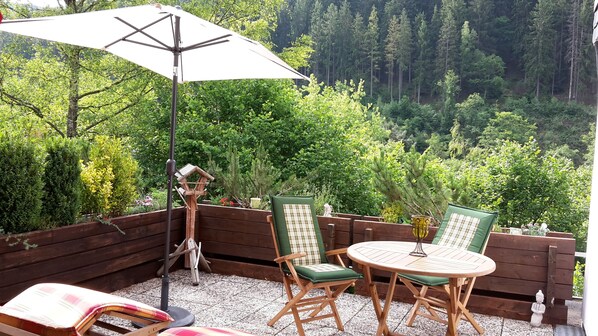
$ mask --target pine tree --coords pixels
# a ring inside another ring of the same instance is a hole
[[[367,58],[367,46],[365,26],[364,20],[362,15],[358,13],[355,16],[352,28],[353,39],[354,43],[353,54],[352,58],[353,62],[354,69],[353,74],[353,79],[357,81],[361,79],[366,77],[365,72],[366,74],[365,68],[366,69],[365,61]]]
[[[477,39],[477,34],[475,30],[469,28],[469,21],[465,21],[461,30],[460,58],[461,62],[460,70],[459,75],[461,79],[462,83],[467,83],[468,79],[471,78],[471,72],[475,70],[476,57],[479,52],[476,45]]]
[[[470,16],[469,14],[470,29],[477,31],[479,46],[483,46],[483,50],[488,53],[492,53],[496,52],[494,37],[491,34],[492,27],[495,23],[494,17],[495,11],[494,2],[491,0],[471,0],[469,7]]]
[[[553,0],[539,0],[531,14],[529,32],[526,37],[524,60],[526,77],[535,84],[535,94],[537,99],[540,96],[541,84],[549,81],[555,68],[554,61],[554,49],[556,38],[556,31],[554,25],[554,5]]]
[[[403,96],[402,95],[403,81],[403,75],[405,71],[410,67],[411,63],[411,58],[413,46],[411,24],[405,9],[403,9],[400,19],[399,24],[399,34],[398,43],[399,47],[398,51],[399,79],[399,97]]]
[[[324,29],[323,40],[325,48],[323,50],[323,61],[325,69],[325,76],[327,85],[332,85],[335,80],[335,70],[337,42],[338,16],[338,9],[335,4],[330,4],[325,12],[323,20],[323,27]]]
[[[422,12],[416,16],[415,23],[417,30],[415,38],[415,50],[416,54],[415,59],[415,67],[414,71],[415,75],[416,92],[417,102],[420,102],[421,93],[423,85],[429,82],[431,78],[430,73],[430,67],[432,55],[432,50],[430,41],[428,25]]]
[[[320,0],[316,0],[313,7],[311,16],[310,29],[310,34],[312,38],[314,45],[314,52],[311,64],[312,69],[314,74],[319,78],[321,77],[320,68],[321,68],[322,58],[325,53],[326,45],[325,27],[323,20],[323,8],[322,4]]]
[[[443,78],[448,71],[451,70],[456,71],[457,62],[456,58],[458,51],[458,26],[453,11],[447,2],[443,2],[443,6],[441,9],[442,25],[441,27],[437,45],[436,72],[438,78]]]
[[[376,78],[375,73],[378,69],[378,63],[380,59],[379,42],[379,31],[378,16],[377,11],[375,6],[373,6],[368,20],[368,25],[366,35],[366,39],[368,54],[370,77],[370,89],[369,96],[372,97],[373,95],[373,90],[374,82]]]
[[[336,72],[339,79],[346,80],[350,71],[350,66],[352,62],[351,51],[355,48],[354,43],[351,27],[353,23],[353,17],[348,0],[344,0],[339,9],[338,18],[337,45],[337,58],[338,68]]]
[[[577,93],[580,80],[580,70],[582,58],[583,46],[583,42],[586,37],[587,31],[583,17],[589,6],[584,6],[584,2],[589,4],[589,1],[577,0],[573,0],[571,4],[569,17],[568,18],[568,27],[567,48],[566,61],[569,66],[569,75],[568,98],[569,101],[577,99]]]
[[[390,100],[393,101],[393,99],[394,66],[397,60],[399,51],[398,52],[399,46],[399,22],[396,16],[392,16],[390,22],[388,26],[388,32],[386,40],[385,51],[385,55],[388,71],[388,83],[390,94]]]

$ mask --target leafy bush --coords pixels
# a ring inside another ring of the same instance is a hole
[[[41,208],[42,176],[42,166],[37,157],[33,146],[24,142],[0,138],[0,180],[0,213],[0,228],[6,233],[20,233],[34,230],[38,228]]]
[[[384,222],[393,223],[403,223],[409,217],[405,213],[400,203],[396,202],[391,202],[383,207],[381,212]]]
[[[577,261],[575,266],[573,282],[573,296],[579,297],[583,297],[584,289],[584,282],[585,264],[583,264],[578,261]]]
[[[83,164],[81,175],[84,186],[82,212],[89,214],[100,214],[104,216],[117,216],[121,214],[133,203],[137,196],[136,189],[136,173],[138,168],[137,164],[120,140],[100,135],[90,147],[89,161]]]
[[[44,186],[42,198],[42,208],[41,215],[44,226],[53,227],[72,224],[76,223],[77,217],[81,208],[81,177],[80,152],[76,145],[73,141],[62,139],[50,140],[46,147],[46,159],[44,175]]]
[[[499,224],[508,227],[520,227],[529,223],[547,222],[554,231],[561,231],[559,221],[549,220],[556,214],[568,211],[571,207],[569,192],[571,177],[575,175],[571,162],[565,159],[542,155],[537,143],[533,139],[522,145],[514,142],[506,141],[499,147],[486,152],[479,158],[475,168],[470,171],[468,179],[471,186],[471,191],[477,202],[476,206],[499,210]]]

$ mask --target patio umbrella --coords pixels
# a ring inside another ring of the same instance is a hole
[[[172,78],[171,118],[169,156],[166,165],[168,179],[166,245],[164,253],[164,274],[162,279],[161,300],[160,308],[170,313],[176,319],[175,325],[191,325],[194,321],[194,317],[182,308],[168,306],[169,282],[168,267],[172,205],[173,178],[176,168],[174,155],[178,83],[194,81],[270,78],[283,78],[308,79],[285,63],[259,43],[197,17],[177,7],[157,5],[139,6],[67,15],[15,20],[5,20],[0,23],[0,31],[18,34],[80,46],[105,50],[169,78]]]

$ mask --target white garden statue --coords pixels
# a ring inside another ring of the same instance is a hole
[[[531,308],[532,314],[531,318],[530,323],[532,327],[538,327],[542,324],[543,315],[545,311],[545,306],[543,303],[544,299],[544,295],[540,289],[536,294],[536,302],[533,303]]]
[[[326,217],[332,217],[332,210],[333,212],[332,206],[327,203],[325,203],[324,206],[324,212],[323,216]]]

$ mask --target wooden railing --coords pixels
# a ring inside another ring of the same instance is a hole
[[[535,295],[538,290],[545,292],[547,309],[544,317],[544,323],[566,324],[568,310],[564,300],[572,299],[575,244],[571,234],[553,233],[546,237],[515,235],[492,233],[485,254],[495,260],[498,268],[491,275],[479,278],[469,303],[470,309],[475,312],[515,319],[528,320],[531,316],[531,305],[535,300]],[[281,281],[278,269],[272,261],[275,255],[269,227],[265,219],[270,212],[214,206],[200,206],[198,220],[198,240],[202,242],[202,249],[212,263],[214,272]],[[344,215],[343,217],[319,217],[320,228],[328,248],[346,247],[365,240],[414,240],[408,225],[366,220],[359,216]],[[406,288],[399,286],[395,293],[395,299],[412,303],[413,298]],[[376,275],[381,288],[380,295],[385,295],[385,288],[389,276],[379,271]],[[366,294],[366,288],[360,283],[356,289],[359,294]],[[435,228],[431,228],[430,234],[425,241],[430,243],[435,233]]]
[[[19,243],[12,246],[0,236],[0,305],[29,286],[41,282],[59,282],[78,285],[109,292],[153,278],[161,265],[164,249],[166,215],[164,211],[114,218],[111,222],[124,231],[124,235],[113,227],[98,222],[74,225],[46,231],[33,232],[19,237],[38,247],[27,250]],[[572,298],[575,241],[570,234],[556,234],[546,237],[520,236],[492,232],[486,252],[497,264],[496,272],[478,279],[468,306],[475,312],[529,321],[531,314],[531,303],[535,301],[535,293],[540,289],[545,293],[547,306],[543,323],[566,324],[568,311],[564,301]],[[207,205],[199,205],[196,220],[196,237],[213,272],[281,281],[279,270],[273,260],[275,255],[269,226],[266,220],[269,211]],[[319,217],[319,223],[327,248],[341,248],[365,240],[413,240],[410,227],[406,225],[379,222],[378,218],[344,215],[340,217]],[[171,230],[171,247],[185,239],[185,208],[174,209]],[[413,300],[408,291],[400,285],[394,299],[409,302]],[[376,278],[381,288],[379,292],[384,296],[388,274],[377,273]],[[363,284],[357,284],[356,293],[367,294]],[[433,228],[427,240],[431,240],[434,234]],[[173,267],[182,267],[181,261]]]

